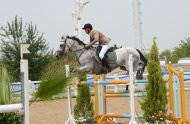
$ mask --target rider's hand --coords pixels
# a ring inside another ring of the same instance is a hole
[[[89,48],[90,46],[91,45],[87,44],[86,43],[85,48]]]

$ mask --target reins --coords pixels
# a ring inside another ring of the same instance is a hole
[[[86,49],[84,45],[85,45],[83,42],[83,48],[82,48],[72,51],[71,48],[75,43],[77,41],[79,44],[80,46],[80,43],[75,39],[71,37],[66,37],[65,42],[65,43],[69,49],[70,52],[75,52],[82,51],[80,50]],[[71,39],[72,41],[73,39],[73,44],[70,46],[68,45],[66,41],[67,41],[67,38]],[[86,51],[84,51],[77,57],[81,58],[79,57]],[[82,41],[81,40],[81,42],[82,42]],[[76,41],[75,41],[75,40],[76,40]]]

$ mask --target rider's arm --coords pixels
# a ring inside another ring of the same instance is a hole
[[[88,44],[90,46],[94,45],[97,41],[98,43],[98,39],[95,39]]]
[[[85,48],[89,48],[90,47],[97,42],[99,41],[94,40],[88,44],[85,45]]]
[[[98,42],[99,38],[99,34],[98,33],[94,33],[92,37],[94,37],[92,39],[94,40],[90,41],[90,43],[85,46],[87,48],[91,46],[97,42]]]

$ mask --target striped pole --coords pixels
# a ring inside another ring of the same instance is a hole
[[[130,97],[130,94],[129,93],[126,93],[122,94],[105,94],[105,97]],[[142,97],[144,95],[141,93],[137,93],[139,94],[134,94],[135,97]]]
[[[171,68],[172,70],[172,66],[171,62],[169,62],[168,67],[168,76],[169,90],[169,95],[170,93],[169,97],[170,109],[170,113],[173,117],[174,115],[174,99],[173,95],[174,97],[173,85],[172,72]]]
[[[95,115],[99,114],[99,108],[98,101],[99,103],[98,94],[98,80],[99,76],[98,75],[94,75],[94,88],[95,102]]]
[[[105,84],[103,85],[116,84],[127,84],[128,82],[128,80],[108,80],[98,81],[98,77],[96,82],[96,80],[92,81],[89,81],[81,82],[81,84],[90,84],[88,85],[92,84],[96,85],[100,85]],[[95,77],[97,76],[96,74]]]
[[[183,124],[184,124],[188,123],[186,122],[186,118],[185,105],[185,98],[184,85],[184,75],[183,70],[180,70],[180,89],[181,93],[180,91],[181,99],[181,106],[182,120]]]
[[[103,116],[109,118],[129,118],[130,120],[131,116],[130,114],[98,114],[97,117],[102,117]],[[143,118],[143,116],[141,115],[138,115],[134,117],[138,118]]]
[[[106,93],[106,86],[104,85],[102,85],[101,89],[102,87],[102,95],[103,105],[102,103],[103,107],[103,114],[106,114],[107,112],[107,108],[106,104],[107,104],[105,95]],[[106,76],[107,75],[103,74],[102,73],[101,78],[104,82],[106,78]]]

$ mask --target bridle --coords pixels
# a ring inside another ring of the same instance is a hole
[[[65,54],[65,50],[66,46],[68,47],[68,51],[73,52],[77,52],[87,48],[84,47],[83,45],[83,48],[78,49],[73,51],[71,49],[74,44],[75,44],[75,40],[71,38],[69,39],[73,40],[73,43],[70,47],[67,43],[67,41],[68,35],[63,42],[65,42],[64,49],[63,47],[64,51],[64,55]],[[77,57],[79,57],[86,51],[81,52],[81,54]]]
[[[63,42],[65,42],[64,49],[65,50],[66,46],[68,47],[69,51],[72,51],[71,48],[74,44],[74,41],[73,43],[70,47],[67,43],[67,38],[68,38],[67,36]],[[65,51],[64,51],[64,52],[65,52]]]

